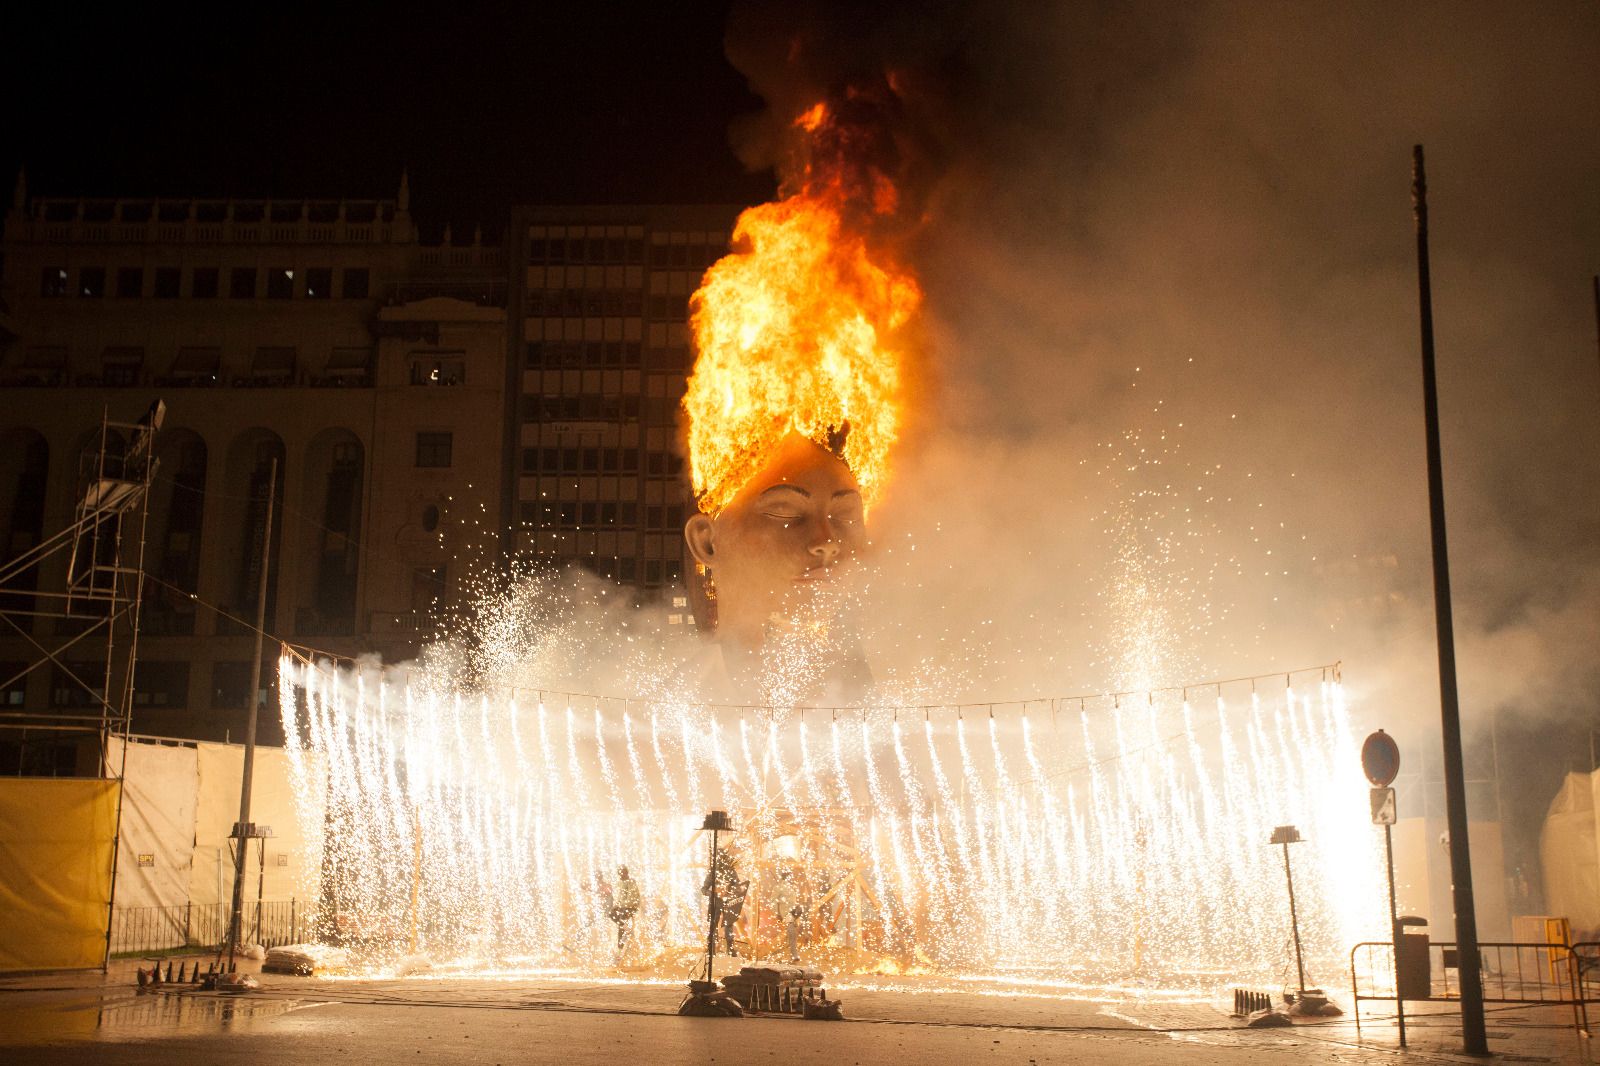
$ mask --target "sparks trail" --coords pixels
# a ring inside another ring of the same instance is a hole
[[[1258,707],[1240,693],[1200,709],[1154,693],[1131,708],[1086,704],[1070,728],[1006,717],[985,718],[980,739],[956,716],[942,722],[913,708],[867,707],[847,725],[834,720],[818,745],[798,716],[761,719],[680,701],[632,707],[564,700],[552,716],[541,703],[397,688],[285,659],[280,681],[290,754],[313,798],[318,766],[326,767],[328,806],[307,802],[307,834],[324,845],[330,904],[376,965],[420,949],[473,970],[612,965],[616,930],[606,916],[605,881],[626,864],[644,892],[629,958],[651,973],[676,975],[703,944],[703,810],[734,811],[737,873],[752,886],[738,935],[760,954],[782,942],[770,890],[788,869],[805,904],[805,955],[835,970],[889,973],[995,974],[1015,970],[1086,983],[1204,990],[1215,974],[1270,976],[1280,958],[1284,932],[1274,854],[1261,845],[1274,825],[1293,820],[1313,842],[1304,876],[1307,954],[1324,970],[1382,917],[1361,904],[1380,899],[1370,839],[1344,825],[1363,800],[1341,685],[1332,681],[1282,689],[1282,706]],[[899,713],[923,719],[910,734]],[[638,727],[653,723],[649,749]]]

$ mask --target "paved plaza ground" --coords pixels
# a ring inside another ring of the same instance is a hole
[[[234,998],[177,986],[140,992],[131,962],[118,962],[108,974],[43,975],[0,980],[0,1063],[101,1063],[201,1066],[211,1063],[466,1063],[496,1066],[530,1063],[679,1063],[714,1064],[813,1062],[848,1065],[886,1063],[1042,1066],[1049,1063],[1112,1063],[1122,1066],[1168,1063],[1419,1063],[1484,1061],[1460,1054],[1459,1019],[1443,1004],[1418,1004],[1410,1026],[1411,1050],[1399,1052],[1392,1017],[1364,1017],[1362,1036],[1348,1017],[1288,1029],[1248,1030],[1226,1014],[1229,1005],[1172,997],[1004,990],[973,983],[907,978],[854,978],[833,984],[848,1020],[839,1024],[782,1017],[711,1019],[677,1017],[680,986],[574,974],[493,979],[419,976],[392,981],[263,975],[260,991]],[[1490,1008],[1490,1045],[1498,1061],[1590,1063],[1596,1053],[1573,1031],[1571,1011],[1548,1007]]]

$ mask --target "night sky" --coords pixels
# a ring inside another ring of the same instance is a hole
[[[458,235],[478,221],[497,234],[510,204],[552,202],[756,202],[771,195],[771,175],[748,173],[729,147],[729,122],[762,106],[723,54],[724,4],[431,4],[400,2],[329,4],[28,5],[8,13],[7,110],[0,146],[0,174],[25,164],[31,192],[42,195],[393,197],[402,167],[410,167],[413,211],[429,230],[451,220]]]

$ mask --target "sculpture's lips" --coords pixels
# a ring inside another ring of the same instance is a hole
[[[831,582],[834,578],[830,570],[823,568],[818,568],[808,571],[793,579],[795,583],[800,584]]]

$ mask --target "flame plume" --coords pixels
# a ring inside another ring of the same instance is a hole
[[[794,120],[807,159],[790,196],[743,211],[733,231],[735,251],[711,266],[691,302],[691,327],[698,356],[684,396],[692,483],[702,512],[720,513],[791,431],[838,452],[856,476],[868,507],[880,497],[886,480],[890,452],[902,428],[906,373],[905,329],[921,305],[921,291],[912,275],[869,238],[873,219],[893,214],[901,200],[884,171],[850,156],[859,140],[827,105],[819,103]]]

